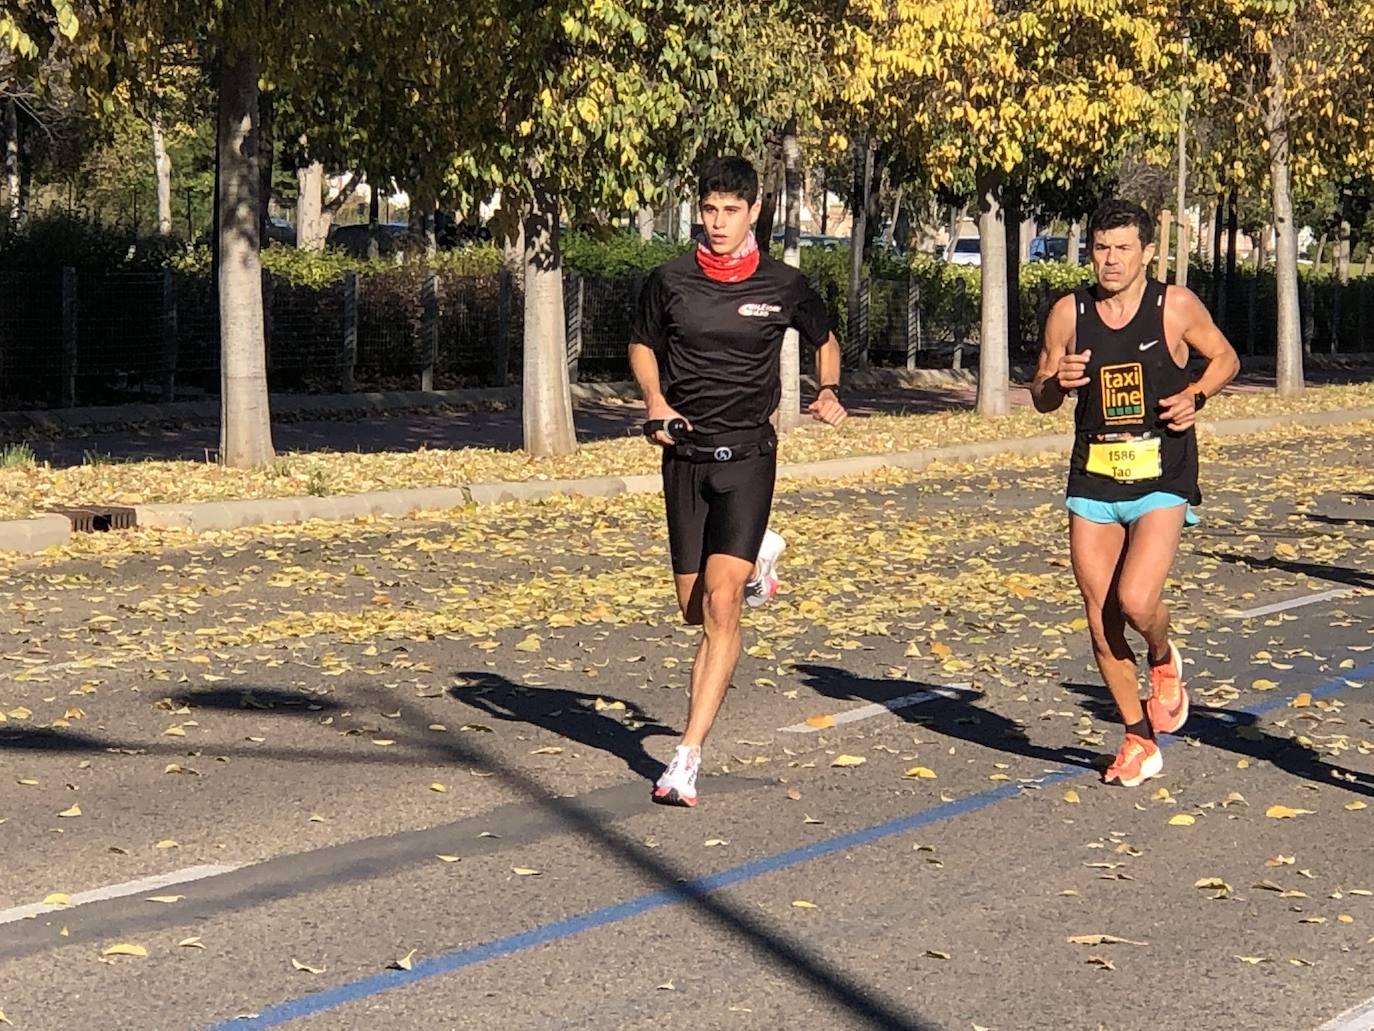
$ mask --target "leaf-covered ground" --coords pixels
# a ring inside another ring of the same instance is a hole
[[[86,537],[47,556],[0,558],[0,761],[0,908],[56,898],[48,943],[7,963],[0,933],[0,1005],[18,1028],[109,1026],[83,1000],[98,996],[123,1025],[149,1031],[196,1026],[613,903],[795,847],[1007,787],[1005,803],[731,888],[710,913],[684,905],[316,1018],[317,1027],[863,1027],[854,998],[891,999],[909,1026],[1123,1027],[1313,1026],[1365,993],[1374,911],[1366,844],[1374,801],[1374,704],[1367,700],[1374,582],[1374,423],[1335,429],[1289,429],[1203,447],[1204,524],[1187,535],[1168,590],[1198,707],[1187,736],[1167,749],[1165,778],[1134,793],[1103,788],[1091,770],[1120,736],[1093,668],[1063,539],[1062,459],[996,460],[779,492],[774,525],[788,538],[780,598],[745,617],[745,654],[709,752],[699,811],[623,809],[621,788],[640,798],[682,724],[685,676],[698,636],[674,614],[659,497],[554,500],[396,519],[201,534],[144,531]],[[147,892],[104,923],[61,901],[84,889],[204,863],[254,863],[309,851],[308,883],[217,901],[190,884]],[[967,692],[893,716],[844,724],[835,715],[936,684]],[[435,833],[363,865],[319,850],[419,829]],[[614,827],[575,833],[550,821],[573,799],[618,810]],[[1339,587],[1356,593],[1319,607],[1245,618],[1246,608]],[[1174,984],[1139,1021],[1141,984]],[[1241,710],[1271,698],[1281,703],[1260,719]]]
[[[451,486],[482,482],[572,478],[655,472],[659,453],[639,437],[584,443],[575,454],[555,459],[532,459],[522,452],[480,448],[379,453],[305,453],[284,455],[268,468],[249,471],[232,470],[210,462],[103,462],[63,468],[42,464],[0,468],[0,519],[27,517],[55,504],[134,504],[293,496],[308,494],[332,495],[427,486]],[[781,460],[792,463],[911,450],[1067,431],[1072,421],[1067,409],[1050,416],[1019,407],[1004,419],[983,419],[964,409],[917,415],[879,415],[849,419],[836,430],[812,424],[784,441]],[[1301,399],[1284,401],[1271,392],[1237,391],[1212,400],[1207,409],[1208,419],[1334,410],[1374,405],[1374,383],[1311,387]]]

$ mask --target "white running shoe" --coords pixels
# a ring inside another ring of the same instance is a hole
[[[696,780],[701,758],[700,747],[679,745],[667,767],[657,782],[653,792],[653,800],[662,804],[693,807],[697,804]]]
[[[776,565],[786,547],[785,538],[768,528],[761,544],[752,575],[745,585],[745,600],[750,607],[757,607],[765,604],[775,596],[779,587],[779,581],[776,575]]]

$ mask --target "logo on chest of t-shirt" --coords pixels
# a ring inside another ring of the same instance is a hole
[[[1099,372],[1104,419],[1108,425],[1141,422],[1145,414],[1143,376],[1143,367],[1140,362],[1103,366]]]
[[[737,314],[747,318],[765,318],[783,311],[780,305],[749,302],[740,305],[737,309]]]

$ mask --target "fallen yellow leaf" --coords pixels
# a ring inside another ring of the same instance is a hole
[[[541,872],[535,869],[522,867],[513,867],[512,870],[517,876],[538,876]]]
[[[108,947],[102,951],[102,956],[115,956],[147,957],[148,953],[145,947],[137,944],[119,943]]]
[[[168,895],[164,896],[153,896],[146,899],[147,901],[165,904],[172,904],[184,900],[185,895]]]
[[[832,715],[815,715],[807,718],[805,722],[808,726],[819,729],[827,729],[835,726],[836,722]]]
[[[43,903],[49,905],[63,907],[71,905],[71,897],[67,894],[58,892],[50,894],[44,898]]]
[[[904,772],[904,777],[915,779],[937,779],[936,773],[928,767],[920,766],[916,766],[908,769]]]
[[[79,805],[74,803],[71,807],[58,813],[56,816],[66,818],[79,817],[83,814]]]
[[[818,905],[806,900],[799,899],[792,901],[791,905],[793,908],[804,909],[817,909]]]
[[[1168,824],[1176,826],[1192,826],[1196,821],[1193,815],[1184,813],[1180,813],[1170,818]]]
[[[318,975],[326,972],[326,967],[316,967],[302,962],[293,957],[290,962],[293,968],[298,971]]]
[[[833,767],[848,768],[860,766],[866,762],[866,758],[852,755],[842,754],[834,759],[830,765]]]
[[[1283,805],[1276,804],[1269,807],[1265,812],[1266,817],[1276,819],[1285,819],[1294,818],[1300,815],[1311,814],[1315,811],[1305,809],[1293,808]]]
[[[411,949],[407,954],[393,961],[388,966],[389,969],[398,969],[408,971],[412,969],[412,964],[413,958],[418,949]]]
[[[1066,803],[1075,804],[1079,804],[1081,800],[1075,789],[1069,789],[1064,792],[1063,799]]]

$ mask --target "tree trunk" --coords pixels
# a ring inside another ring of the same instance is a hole
[[[1255,266],[1257,273],[1262,272],[1268,262],[1268,236],[1269,230],[1267,226],[1263,226],[1258,235]]]
[[[259,94],[258,103],[259,119],[258,171],[260,183],[259,190],[261,246],[269,245],[270,210],[275,152],[274,126],[275,122],[275,96],[272,91]]]
[[[1237,241],[1239,229],[1238,220],[1238,205],[1237,186],[1233,183],[1230,188],[1227,204],[1226,279],[1228,297],[1233,299],[1236,295],[1236,274],[1238,253],[1237,248]]]
[[[1065,263],[1076,266],[1079,264],[1079,254],[1082,236],[1082,223],[1074,220],[1069,227],[1066,246]]]
[[[879,148],[870,137],[868,141],[867,154],[869,169],[868,184],[865,195],[866,206],[864,242],[864,254],[866,258],[871,256],[877,243],[882,214],[880,199],[883,166],[878,160]]]
[[[161,117],[160,113],[155,113],[150,121],[152,148],[155,168],[157,207],[157,233],[162,236],[170,236],[172,232],[171,160],[166,148]]]
[[[1157,280],[1162,283],[1167,283],[1169,275],[1169,258],[1171,247],[1170,233],[1172,222],[1172,213],[1166,208],[1160,211],[1156,254],[1158,263],[1157,272]]]
[[[525,451],[535,457],[557,456],[572,453],[576,448],[570,389],[559,231],[559,204],[557,186],[546,178],[536,180],[531,207],[525,218],[524,233],[525,328],[523,362],[523,435]]]
[[[1178,224],[1177,266],[1175,270],[1175,282],[1178,286],[1186,287],[1188,280],[1191,223],[1185,215]]]
[[[1285,34],[1274,38],[1271,44],[1269,69],[1270,91],[1265,113],[1265,127],[1268,137],[1272,208],[1276,232],[1276,387],[1279,396],[1292,397],[1302,394],[1304,386],[1297,266],[1297,230],[1293,218],[1290,176],[1290,137],[1286,94],[1289,36]]]
[[[960,233],[964,209],[952,204],[948,210],[949,220],[948,240],[945,250],[945,259],[948,263],[952,259]]]
[[[1024,236],[1020,205],[1022,200],[1005,187],[1002,190],[1003,209],[1001,215],[1005,231],[1006,312],[1006,342],[1008,353],[1013,349],[1019,349],[1021,341],[1021,301],[1019,281],[1022,258],[1022,243]],[[987,258],[984,254],[983,266],[986,270]]]
[[[264,465],[273,458],[266,364],[260,247],[258,151],[258,65],[256,52],[246,49],[223,63],[219,92],[219,247],[218,278],[221,345],[221,461],[229,467],[246,468]]]
[[[324,169],[320,162],[313,161],[297,169],[298,191],[296,214],[296,244],[298,249],[318,253],[325,249],[328,233],[328,224],[323,211],[323,187]]]
[[[1337,241],[1333,253],[1334,270],[1336,282],[1342,287],[1348,285],[1350,278],[1351,252],[1351,224],[1346,218],[1342,217],[1339,224]]]
[[[905,186],[901,185],[896,189],[890,218],[887,225],[883,230],[881,238],[881,246],[885,249],[890,248],[895,240],[898,224],[901,216]]]
[[[1313,273],[1319,272],[1325,255],[1325,251],[1328,235],[1325,229],[1318,239],[1313,259],[1312,268]]]
[[[850,364],[861,368],[866,365],[867,351],[866,341],[857,339],[858,329],[863,321],[860,317],[861,294],[864,265],[867,212],[866,194],[873,167],[873,154],[866,136],[856,140],[854,159],[854,183],[850,204],[852,215],[850,242],[850,263],[848,291],[848,332],[847,348],[851,357]]]
[[[378,184],[374,184],[369,180],[369,214],[367,244],[367,258],[374,261],[380,257],[380,189]]]
[[[978,184],[979,228],[981,259],[981,327],[977,411],[982,416],[999,416],[1009,412],[1008,304],[1007,261],[1007,226],[1001,203],[1002,183],[989,176],[980,176]]]
[[[829,193],[825,167],[821,166],[817,172],[820,182],[820,221],[819,225],[820,235],[828,235],[828,215],[829,203],[828,199]]]
[[[797,120],[793,116],[784,127],[782,146],[785,193],[783,263],[793,268],[800,267],[800,232],[802,189],[801,153],[797,137]],[[799,335],[795,329],[788,329],[783,340],[780,365],[781,391],[778,430],[784,433],[794,429],[801,423],[801,413]]]
[[[760,213],[756,226],[756,236],[759,249],[766,254],[770,253],[773,230],[781,188],[780,163],[770,146],[765,163],[761,186],[761,202]]]
[[[1176,165],[1175,210],[1179,224],[1179,229],[1175,265],[1175,282],[1185,286],[1187,278],[1187,234],[1188,218],[1187,195],[1187,120],[1189,91],[1185,88],[1180,100],[1176,147]],[[1190,41],[1186,31],[1183,40],[1183,63],[1186,68]],[[1167,247],[1167,241],[1161,241],[1161,245]]]
[[[16,226],[20,224],[22,216],[21,183],[21,155],[17,101],[10,97],[5,106],[5,172],[10,224]]]
[[[640,240],[646,243],[652,241],[653,237],[655,218],[654,211],[648,207],[641,207],[636,214],[636,227]]]

